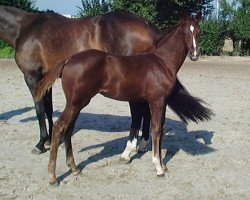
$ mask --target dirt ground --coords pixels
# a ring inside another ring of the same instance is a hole
[[[85,199],[91,200],[100,199],[106,200],[129,199],[158,200],[175,199],[179,200],[208,199],[246,200],[250,199],[250,94],[250,58],[231,58],[225,57],[200,58],[197,62],[186,61],[179,74],[179,78],[191,93],[204,99],[217,115],[210,121],[198,124],[192,123],[186,126],[169,110],[167,110],[167,121],[163,145],[164,159],[170,171],[162,178],[157,178],[154,167],[151,161],[151,144],[149,147],[149,151],[143,154],[134,154],[131,164],[123,164],[119,162],[119,157],[125,147],[130,125],[130,115],[128,103],[111,100],[99,95],[92,99],[91,103],[82,111],[78,119],[72,141],[76,163],[82,171],[81,175],[74,177],[69,171],[65,163],[65,154],[63,145],[59,147],[57,174],[61,182],[59,187],[51,187],[48,183],[49,179],[47,169],[49,151],[39,156],[31,154],[31,150],[38,141],[38,127],[31,97],[23,79],[23,75],[16,65],[14,60],[0,59],[0,96],[1,100],[0,109],[0,200],[11,199]],[[58,80],[54,86],[54,119],[55,121],[64,107],[64,97]]]

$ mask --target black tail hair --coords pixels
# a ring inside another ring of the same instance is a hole
[[[206,104],[202,99],[195,97],[192,96],[180,82],[177,78],[176,86],[175,89],[172,94],[168,99],[167,103],[171,110],[178,115],[178,116],[184,123],[188,123],[190,120],[197,123],[200,121],[210,120],[211,116],[215,115],[213,111],[210,109],[203,106],[202,104]]]

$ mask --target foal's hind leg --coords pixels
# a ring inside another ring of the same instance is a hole
[[[66,163],[67,165],[71,170],[74,176],[75,175],[79,174],[80,171],[76,166],[73,155],[72,145],[71,138],[74,128],[74,124],[70,126],[72,127],[68,129],[70,130],[66,132],[64,137],[65,143],[66,160]]]
[[[75,164],[72,151],[71,140],[68,140],[71,135],[72,131],[74,127],[74,124],[80,112],[80,109],[74,109],[74,108],[70,106],[66,106],[62,114],[53,127],[52,141],[51,145],[50,156],[48,167],[48,171],[50,176],[50,184],[52,185],[57,184],[57,180],[55,172],[56,168],[56,162],[58,150],[60,139],[64,134],[65,136],[65,144],[67,156],[67,163],[70,167],[73,172],[74,173],[78,171],[78,170]]]

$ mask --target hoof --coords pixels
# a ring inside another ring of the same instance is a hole
[[[60,185],[58,181],[54,181],[56,182],[51,182],[49,183],[51,187],[58,187]]]
[[[168,172],[169,171],[166,165],[165,167],[163,167],[164,172]]]
[[[80,174],[81,172],[78,168],[78,170],[71,173],[75,176],[76,176]]]
[[[123,158],[125,157],[121,157],[120,156],[119,161],[124,164],[128,164],[132,162],[132,161],[131,157],[130,159]]]
[[[32,154],[39,155],[46,152],[47,150],[45,148],[42,150],[41,150],[36,147],[31,151]]]
[[[140,142],[137,150],[139,154],[140,153],[144,153],[148,151],[148,148],[147,147],[149,143],[149,141],[147,141],[143,138]]]
[[[144,153],[148,151],[147,147],[143,149],[142,148],[138,148],[137,152],[140,153]]]
[[[164,177],[166,175],[163,173],[161,174],[157,174],[157,177]]]
[[[51,145],[51,142],[50,141],[46,141],[44,145],[48,147],[52,146]]]

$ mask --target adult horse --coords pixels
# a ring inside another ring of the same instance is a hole
[[[33,97],[34,86],[50,68],[56,65],[59,60],[65,59],[73,54],[86,49],[98,49],[104,51],[122,55],[129,55],[144,51],[152,47],[155,42],[160,36],[159,32],[155,29],[151,23],[142,18],[135,15],[122,13],[113,13],[92,17],[88,17],[81,19],[69,19],[54,13],[31,13],[12,7],[4,6],[0,6],[0,38],[4,40],[15,48],[15,59],[18,66],[23,73],[25,81]],[[209,117],[205,108],[185,90],[178,80],[177,84],[168,103],[171,108],[177,113],[183,121],[190,119],[194,121],[208,119]],[[46,151],[44,145],[46,141],[50,141],[53,123],[52,118],[53,109],[52,104],[52,90],[49,90],[40,101],[35,102],[36,115],[39,122],[40,132],[40,140],[32,152],[38,154],[42,153]],[[141,117],[137,110],[138,104],[130,103],[135,105],[131,106],[132,118],[132,123],[131,136],[138,130],[140,123]],[[48,136],[45,120],[45,112],[47,117],[49,126],[49,134]],[[145,125],[148,131],[149,122]],[[144,105],[139,107],[145,107]]]
[[[117,56],[97,50],[89,50],[78,53],[61,62],[46,75],[36,86],[34,95],[36,100],[40,99],[48,88],[49,89],[57,78],[61,77],[62,86],[66,99],[66,106],[53,128],[51,148],[48,169],[50,177],[50,184],[57,184],[57,180],[55,172],[57,155],[60,139],[63,135],[65,140],[66,160],[67,164],[74,174],[78,174],[79,170],[75,164],[72,150],[71,137],[75,124],[80,112],[98,92],[107,97],[118,100],[125,101],[148,101],[152,119],[152,160],[155,165],[157,176],[163,176],[166,165],[162,162],[161,149],[163,134],[163,128],[165,121],[165,113],[168,100],[175,87],[177,74],[185,59],[189,51],[191,60],[197,60],[199,56],[197,48],[200,34],[199,23],[202,15],[197,14],[195,18],[188,18],[183,20],[176,26],[167,32],[156,44],[152,53],[143,53],[132,56]],[[130,154],[136,145],[136,139],[133,141],[128,140],[126,150],[122,153],[122,158],[126,160],[130,160]]]

